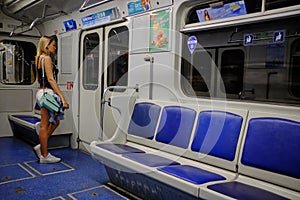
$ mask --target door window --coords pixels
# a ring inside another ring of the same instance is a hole
[[[87,35],[84,37],[84,45],[83,52],[84,50],[83,70],[83,85],[84,89],[89,90],[95,90],[98,88],[99,66],[99,35],[96,33],[92,33]]]

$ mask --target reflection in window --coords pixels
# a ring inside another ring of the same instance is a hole
[[[291,63],[290,82],[290,90],[292,94],[293,95],[299,98],[300,98],[300,41],[299,39],[295,42],[294,43],[292,48]]]
[[[244,54],[242,50],[227,50],[222,53],[221,60],[221,76],[225,87],[226,93],[229,94],[239,94],[243,89],[243,79],[244,59]],[[223,89],[223,87],[220,88]]]
[[[99,68],[99,37],[97,33],[93,33],[85,36],[84,41],[84,51],[83,72],[83,85],[84,89],[89,90],[96,90],[98,86]]]
[[[107,85],[110,86],[127,86],[128,84],[128,51],[129,39],[128,28],[125,26],[121,26],[123,27],[119,27],[111,29],[108,36],[108,74]]]
[[[35,64],[35,59],[36,49],[35,45],[29,42],[18,41],[8,40],[4,40],[0,42],[0,79],[1,83],[6,84],[10,84],[29,85],[34,83],[36,75]]]
[[[204,62],[205,59],[206,61],[208,57],[211,57],[211,54],[205,51],[195,51],[195,54],[191,57],[193,58],[192,63],[192,76],[190,77],[193,77],[191,81],[192,83],[192,88],[197,88],[196,90],[200,92],[204,95],[206,94],[208,97],[209,95],[208,91],[209,92],[208,88],[210,88],[211,78],[211,72],[212,68],[211,66],[211,62]]]
[[[217,28],[209,30],[195,31],[188,34],[198,37],[199,45],[208,52],[212,52],[211,59],[217,66],[216,70],[211,70],[210,73],[199,73],[193,67],[200,69],[210,69],[202,66],[209,66],[207,58],[201,57],[197,49],[192,53],[190,53],[187,45],[183,45],[182,53],[181,72],[186,81],[181,81],[182,89],[186,95],[191,96],[195,94],[199,97],[207,97],[209,90],[209,96],[213,98],[220,98],[220,94],[226,94],[226,99],[234,99],[239,98],[240,100],[300,104],[300,37],[298,33],[299,26],[295,26],[299,21],[299,16],[293,16],[288,18],[274,20],[223,28]],[[254,39],[250,44],[245,44],[245,35],[252,35]],[[276,40],[278,34],[283,35],[282,40]],[[187,44],[186,38],[181,44]],[[210,82],[202,81],[204,80],[211,80]]]
[[[287,7],[296,5],[300,5],[300,1],[298,0],[279,0],[281,1],[277,0],[266,0],[266,10],[270,10],[275,9]]]

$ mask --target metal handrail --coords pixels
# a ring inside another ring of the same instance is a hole
[[[119,90],[133,89],[134,90],[137,92],[138,92],[138,84],[135,86],[110,86],[105,89],[104,90],[101,102],[101,106],[100,119],[100,128],[99,139],[102,140],[103,140],[103,131],[104,115],[104,104],[107,102],[110,106],[110,100],[105,100],[107,92],[113,89],[116,90],[116,89]]]
[[[103,97],[101,101],[101,104],[104,104],[106,102],[110,102],[105,100],[106,94],[109,90],[115,89],[124,90],[128,89],[132,89],[136,90],[137,93],[138,91],[138,85],[134,86],[110,86],[105,89],[104,88]]]
[[[86,10],[97,6],[108,2],[113,0],[103,0],[93,4],[87,6],[87,5],[90,0],[85,0],[81,7],[80,6],[79,12],[82,12]]]

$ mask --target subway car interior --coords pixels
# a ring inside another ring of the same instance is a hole
[[[147,200],[192,199],[223,200],[248,200],[285,199],[300,200],[300,0],[45,0],[0,0],[0,199],[19,200],[86,200],[114,199]],[[58,110],[54,111],[46,107],[38,97],[39,91],[48,89],[53,92],[53,96],[64,97]],[[42,63],[50,87],[41,82],[40,65],[40,51],[44,55]],[[44,150],[62,159],[45,163]],[[49,72],[58,72],[54,86]],[[45,131],[45,124],[50,127],[58,125],[52,134],[50,128]],[[40,44],[44,37],[49,41],[45,47]],[[46,147],[43,138],[45,132],[49,136]],[[60,119],[59,124],[53,119]]]

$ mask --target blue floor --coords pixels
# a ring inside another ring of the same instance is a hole
[[[27,200],[46,199],[65,200],[76,199],[81,200],[90,199],[94,200],[103,199],[126,199],[125,197],[115,192],[105,185],[109,179],[102,164],[93,160],[91,156],[81,151],[68,148],[48,150],[54,155],[62,158],[62,162],[53,164],[40,164],[37,159],[30,145],[16,138],[0,138],[0,200]]]

